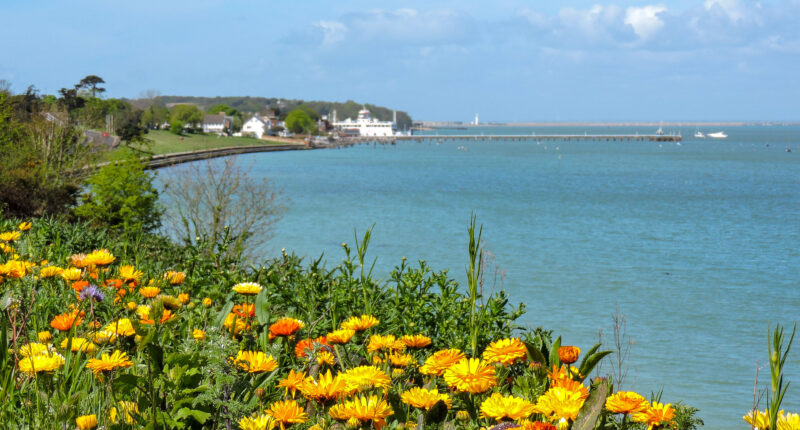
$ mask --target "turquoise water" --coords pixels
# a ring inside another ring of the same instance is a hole
[[[769,323],[793,324],[800,309],[800,127],[728,127],[727,141],[693,140],[694,128],[680,130],[687,139],[680,146],[673,143],[472,141],[367,145],[345,149],[259,154],[246,157],[255,164],[254,173],[271,178],[291,200],[289,213],[276,225],[276,235],[267,251],[275,255],[282,247],[314,258],[324,252],[331,267],[342,258],[341,242],[353,243],[353,233],[375,225],[370,254],[378,257],[377,273],[385,275],[402,258],[427,260],[434,268],[449,269],[453,277],[463,282],[467,243],[466,227],[472,210],[484,227],[485,245],[505,275],[501,283],[513,300],[529,305],[523,323],[552,329],[568,343],[587,349],[597,341],[600,328],[610,338],[615,306],[627,317],[627,331],[634,341],[627,364],[631,367],[624,387],[646,394],[663,388],[663,401],[682,401],[699,408],[708,429],[746,428],[741,418],[751,407],[755,367],[766,362],[766,334]],[[438,131],[451,134],[654,133],[651,128],[484,128]],[[785,409],[800,412],[800,343],[788,362],[788,378],[794,381],[785,400]],[[759,381],[767,381],[769,368],[761,369]]]

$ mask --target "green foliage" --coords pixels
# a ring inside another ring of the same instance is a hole
[[[141,118],[141,125],[146,128],[151,129],[155,129],[161,126],[162,123],[168,122],[170,115],[169,111],[165,106],[151,105],[143,111]]]
[[[767,407],[769,415],[770,428],[774,429],[777,428],[778,417],[783,399],[789,386],[789,381],[784,386],[783,368],[794,339],[796,332],[796,323],[784,349],[785,334],[783,326],[776,325],[771,337],[768,337],[768,345],[769,357],[771,380],[771,384],[767,399]]]
[[[181,135],[185,128],[185,123],[179,120],[172,120],[170,123],[170,132],[176,135]]]
[[[300,109],[296,109],[289,113],[285,120],[286,128],[293,133],[299,134],[300,133],[308,133],[313,131],[316,125],[312,119],[305,110]]]
[[[699,409],[686,405],[681,402],[677,402],[673,407],[675,412],[674,423],[674,430],[695,430],[703,426],[704,426],[704,421],[695,415],[699,412]]]
[[[160,226],[160,218],[163,211],[158,204],[158,192],[153,185],[153,175],[144,170],[145,166],[144,162],[131,152],[123,150],[119,153],[120,158],[102,167],[88,179],[88,193],[82,197],[82,204],[75,209],[75,214],[94,223],[108,226],[113,229],[128,232],[149,232]]]
[[[170,117],[171,121],[180,121],[193,127],[197,127],[202,123],[204,116],[203,112],[195,105],[189,104],[180,104],[173,107],[170,111]]]

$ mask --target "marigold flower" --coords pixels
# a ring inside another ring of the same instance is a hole
[[[263,288],[260,284],[253,282],[245,282],[243,283],[238,283],[232,287],[233,291],[239,294],[246,295],[255,295],[259,293]]]
[[[446,405],[448,409],[452,407],[452,399],[446,394],[439,393],[436,389],[427,389],[418,387],[414,387],[401,394],[401,401],[415,408],[429,410],[439,401],[443,401]]]
[[[68,268],[63,270],[59,275],[65,280],[71,282],[77,281],[81,279],[82,273],[81,269],[74,267]]]
[[[367,347],[367,352],[375,352],[383,350],[391,352],[405,349],[405,344],[401,341],[397,340],[394,335],[387,335],[385,336],[377,334],[370,337]]]
[[[206,338],[206,332],[200,329],[194,329],[192,332],[192,336],[196,341],[205,340]]]
[[[271,416],[276,422],[278,422],[282,430],[284,430],[287,425],[290,426],[308,421],[308,416],[298,404],[295,400],[283,400],[271,404],[269,409],[265,411],[267,415]]]
[[[324,336],[314,339],[308,338],[299,341],[295,347],[295,354],[297,358],[302,358],[307,356],[307,350],[313,350],[315,345],[320,346],[324,346],[331,347],[328,343],[326,338]]]
[[[23,345],[19,347],[18,352],[21,357],[26,357],[43,354],[47,354],[54,351],[52,347],[48,344],[32,342]]]
[[[118,268],[118,273],[120,278],[125,282],[138,282],[143,274],[143,272],[138,270],[132,265],[123,265]]]
[[[324,349],[317,352],[316,356],[316,360],[319,365],[326,364],[331,366],[334,365],[336,360],[334,354]]]
[[[800,430],[800,415],[793,413],[787,413],[784,415],[783,411],[779,411],[777,426],[777,430]]]
[[[343,374],[339,374],[334,377],[329,368],[326,373],[320,373],[317,381],[310,377],[306,378],[303,382],[299,384],[297,388],[306,398],[324,403],[332,399],[351,394],[356,391],[350,387]]]
[[[359,396],[351,400],[339,405],[334,405],[329,412],[333,418],[343,420],[350,420],[355,419],[362,423],[366,423],[371,422],[376,429],[380,429],[386,425],[385,418],[392,415],[393,411],[390,405],[384,400],[374,395],[367,397],[363,396]]]
[[[159,321],[162,324],[170,320],[175,316],[170,309],[165,309],[162,311],[162,315]],[[145,324],[150,325],[156,322],[150,318],[150,310],[148,306],[148,313],[141,317],[140,322],[141,324]],[[138,312],[138,307],[136,311]]]
[[[427,358],[424,364],[420,369],[420,373],[427,375],[431,375],[440,376],[444,373],[446,369],[465,358],[465,356],[463,352],[457,349],[446,349],[438,351],[431,356]]]
[[[570,391],[579,392],[581,396],[584,400],[588,397],[588,389],[581,382],[566,378],[551,381],[551,387],[561,387],[566,389]]]
[[[131,321],[127,318],[123,318],[116,321],[111,322],[104,327],[102,331],[121,336],[132,336],[136,334]]]
[[[2,240],[6,242],[13,242],[17,240],[21,237],[21,233],[18,231],[8,231],[10,232],[6,232],[0,233],[0,240]]]
[[[116,350],[111,354],[103,353],[99,359],[90,359],[85,368],[91,369],[94,374],[98,374],[102,372],[109,372],[118,369],[131,367],[133,363],[125,352]]]
[[[571,391],[562,387],[552,387],[543,395],[538,398],[535,407],[535,412],[540,413],[556,421],[563,419],[568,420],[574,420],[577,416],[578,412],[583,405],[585,399],[582,397],[582,393],[575,391]]]
[[[664,404],[657,402],[653,402],[647,409],[642,412],[634,414],[633,417],[634,421],[640,422],[648,425],[648,430],[652,430],[653,428],[671,423],[674,418],[674,410],[671,406],[671,404]]]
[[[21,231],[27,231],[31,229],[32,225],[32,223],[30,222],[23,222],[18,225],[18,230]]]
[[[563,346],[558,349],[558,353],[559,359],[562,363],[567,364],[571,364],[575,363],[578,359],[581,351],[579,347],[575,346]]]
[[[251,318],[255,316],[255,304],[249,304],[243,303],[245,304],[240,304],[236,305],[232,308],[232,312],[238,316],[242,318]]]
[[[208,307],[210,307],[213,303],[212,299],[208,297],[205,297],[202,302],[203,306]]]
[[[51,341],[52,340],[52,336],[51,332],[47,331],[42,331],[36,334],[39,341],[40,342],[46,343]]]
[[[15,279],[24,277],[28,271],[28,265],[23,261],[15,260],[11,260],[0,266],[0,275],[6,275],[7,277]]]
[[[182,304],[186,304],[189,303],[190,299],[190,297],[188,293],[181,293],[178,295],[178,299]]]
[[[280,319],[269,327],[270,335],[271,337],[284,336],[292,336],[306,325],[301,321],[293,318],[282,318]]]
[[[416,359],[412,355],[395,352],[388,356],[388,359],[392,366],[401,368],[406,367],[412,364],[417,364]]]
[[[420,334],[414,335],[405,335],[401,337],[401,341],[409,348],[421,348],[429,346],[431,343],[431,338]]]
[[[84,254],[75,254],[71,256],[70,255],[69,261],[70,259],[70,264],[76,268],[84,268],[88,266],[89,264],[86,260],[86,255]]]
[[[123,279],[114,278],[112,279],[108,279],[103,282],[104,287],[110,287],[116,289],[117,289],[121,288],[124,284]]]
[[[285,388],[285,396],[288,396],[290,390],[291,391],[293,400],[295,397],[296,392],[304,381],[306,377],[305,372],[297,372],[293,369],[291,369],[288,375],[284,379],[280,380],[277,386]]]
[[[134,311],[138,309],[138,305],[134,302],[132,301],[128,301],[130,302],[127,302],[126,306],[128,310]]]
[[[359,317],[352,317],[342,323],[341,326],[342,329],[348,329],[356,331],[360,331],[368,329],[378,324],[380,321],[373,316],[369,315],[362,315]]]
[[[32,375],[39,373],[49,373],[61,368],[65,362],[64,357],[57,353],[48,353],[44,354],[38,354],[23,358],[18,363],[20,371]]]
[[[70,340],[71,339],[67,338],[62,341],[60,345],[62,349],[66,349],[69,345],[72,352],[84,352],[90,354],[94,354],[98,349],[97,345],[88,340],[84,338],[78,337],[73,337],[71,340],[71,346],[70,344]]]
[[[391,384],[391,378],[382,370],[374,366],[361,366],[348,369],[343,375],[351,390],[360,390],[365,387],[373,388],[388,388]]]
[[[612,413],[632,414],[642,412],[648,408],[649,404],[644,397],[634,392],[620,391],[608,397],[605,402],[605,408]]]
[[[4,243],[0,243],[0,251],[1,251],[5,254],[10,254],[14,252],[14,248]]]
[[[73,327],[80,325],[83,320],[79,314],[77,310],[70,312],[61,314],[56,316],[50,323],[51,327],[63,332],[69,331]]]
[[[756,428],[765,430],[769,428],[769,409],[762,412],[758,410],[753,410],[743,417],[743,418],[747,423]]]
[[[476,394],[482,393],[497,385],[494,367],[487,363],[477,359],[471,359],[465,358],[446,369],[444,375],[444,379],[448,386],[453,387],[458,391]]]
[[[124,420],[126,424],[134,424],[134,415],[137,415],[139,413],[138,406],[136,403],[129,401],[119,401],[118,404],[124,416]],[[109,408],[109,418],[112,423],[116,424],[118,412],[116,407]]]
[[[350,341],[354,334],[355,334],[355,330],[347,329],[339,329],[327,334],[326,337],[329,343],[334,344],[345,344]]]
[[[497,362],[505,365],[509,365],[519,361],[524,361],[527,356],[527,349],[520,339],[516,338],[511,338],[509,339],[502,339],[491,343],[483,353],[483,359],[491,363]]]
[[[511,396],[504,396],[499,393],[494,393],[481,404],[481,416],[485,418],[492,418],[499,422],[506,420],[517,420],[526,418],[534,413],[534,405],[530,402],[522,398]]]
[[[250,327],[242,317],[237,315],[233,313],[229,313],[224,320],[223,325],[227,330],[235,335],[239,333],[243,330],[248,330]]]
[[[260,414],[252,417],[244,417],[238,422],[240,430],[272,430],[276,424],[273,418],[264,414]]]
[[[42,278],[49,278],[57,276],[63,273],[64,269],[57,266],[49,266],[40,268],[39,277]]]
[[[91,430],[97,428],[97,417],[94,413],[90,415],[84,415],[76,418],[76,423],[79,430]]]
[[[256,373],[269,372],[275,370],[278,364],[272,355],[268,355],[260,351],[239,351],[233,363],[238,367],[250,373]]]
[[[78,293],[81,293],[86,286],[90,285],[88,280],[81,280],[77,281],[76,281],[71,284],[71,288]]]
[[[117,258],[106,249],[99,249],[101,250],[96,250],[86,256],[85,262],[97,266],[104,266],[110,264]]]
[[[153,298],[157,296],[161,291],[162,290],[158,287],[146,286],[148,287],[143,287],[138,290],[139,293],[142,297],[147,298]]]
[[[179,285],[184,283],[186,277],[185,273],[178,271],[167,271],[163,277],[172,285]]]

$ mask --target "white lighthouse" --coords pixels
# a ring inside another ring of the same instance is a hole
[[[479,125],[479,116],[476,112],[475,118],[473,124],[474,125]]]

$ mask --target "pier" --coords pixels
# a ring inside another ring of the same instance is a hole
[[[548,135],[432,135],[388,136],[369,136],[349,137],[340,142],[344,144],[373,143],[394,143],[402,141],[419,142],[427,142],[434,141],[438,142],[455,141],[518,141],[522,142],[527,141],[544,142],[597,141],[615,142],[619,141],[642,142],[681,142],[683,137],[679,134],[650,135],[600,134]]]

